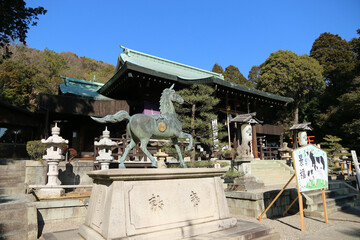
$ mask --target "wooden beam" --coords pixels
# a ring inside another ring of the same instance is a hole
[[[270,204],[265,210],[258,218],[258,219],[260,222],[263,215],[264,215],[275,202],[278,199],[282,193],[290,183],[293,179],[295,176],[295,174],[294,174],[282,189]]]

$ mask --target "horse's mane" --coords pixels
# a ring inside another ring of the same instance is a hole
[[[167,113],[174,111],[174,107],[173,107],[171,102],[169,98],[169,96],[171,92],[169,88],[166,88],[162,93],[160,99],[160,114]],[[170,103],[171,105],[168,104]]]

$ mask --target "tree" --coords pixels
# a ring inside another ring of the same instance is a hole
[[[232,65],[228,65],[230,66],[226,67],[225,72],[223,73],[225,80],[230,82],[234,83],[248,87],[252,87],[252,85],[241,73],[238,68]]]
[[[27,36],[29,25],[33,26],[37,26],[38,15],[46,14],[47,10],[42,7],[33,8],[24,6],[26,5],[25,0],[0,0],[0,15],[1,19],[0,24],[0,47],[4,49],[4,54],[3,52],[2,57],[9,57],[10,53],[7,45],[9,45],[11,41],[19,40],[21,43],[26,44],[25,40]]]
[[[223,68],[222,67],[222,66],[217,63],[215,63],[212,69],[212,72],[223,74],[224,72]]]
[[[321,145],[324,145],[328,147],[322,149],[327,152],[328,156],[329,163],[335,164],[339,161],[336,160],[341,156],[343,156],[350,155],[346,152],[348,149],[343,147],[340,143],[342,140],[342,139],[336,136],[330,135],[326,135],[324,138],[325,142],[322,142]]]
[[[357,150],[359,149],[358,143],[360,140],[360,76],[356,76],[351,85],[351,90],[339,97],[339,106],[336,113],[341,119],[340,125],[343,132],[343,134],[347,136],[345,141],[348,145]]]
[[[46,48],[42,51],[26,47],[24,44],[8,46],[12,53],[11,57],[0,63],[0,96],[1,100],[17,106],[26,108],[30,110],[36,109],[38,97],[38,93],[56,94],[58,91],[58,84],[64,81],[58,76],[62,75],[87,80],[92,80],[96,75],[96,81],[105,82],[113,75],[114,67],[115,66],[84,57],[79,58],[76,54],[70,53],[57,53]]]
[[[329,95],[331,95],[330,99],[335,99],[342,94],[346,92],[353,77],[354,77],[353,72],[355,69],[355,55],[351,48],[351,45],[347,41],[342,39],[340,36],[325,32],[320,35],[314,42],[312,48],[310,52],[310,56],[318,61],[324,68],[323,75],[327,84],[327,90]]]
[[[30,66],[26,65],[20,61],[9,59],[3,62],[0,66],[0,99],[10,104],[25,108],[29,107],[29,103],[31,98],[33,87],[31,79],[37,72],[37,70],[34,66]]]
[[[201,84],[195,84],[190,87],[182,89],[177,93],[184,98],[185,103],[182,106],[176,105],[176,110],[183,125],[184,132],[190,132],[194,140],[194,146],[191,159],[193,165],[195,159],[195,143],[199,142],[209,151],[214,152],[213,132],[212,125],[212,120],[217,119],[217,116],[214,112],[214,107],[221,101],[217,98],[213,97],[214,89],[209,86]],[[220,140],[224,136],[220,135],[218,137]]]
[[[272,53],[260,67],[261,68],[257,85],[257,89],[293,98],[292,110],[294,115],[293,119],[293,123],[298,123],[299,117],[299,109],[301,101],[305,99],[310,93],[321,93],[325,87],[325,83],[322,74],[322,68],[318,62],[315,59],[311,58],[307,55],[303,55],[299,56],[291,51],[287,51],[279,50],[279,51]]]
[[[248,79],[252,84],[255,87],[257,84],[259,76],[260,71],[260,67],[258,66],[252,66],[251,70],[250,70],[248,75]]]

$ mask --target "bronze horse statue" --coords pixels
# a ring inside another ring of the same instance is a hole
[[[163,90],[160,100],[160,114],[147,115],[143,114],[137,114],[130,116],[127,112],[122,110],[112,115],[108,115],[102,118],[91,117],[96,121],[102,123],[113,123],[120,122],[124,120],[128,120],[127,131],[131,139],[130,143],[126,148],[120,160],[119,168],[125,168],[124,161],[130,150],[136,146],[140,141],[140,149],[151,159],[153,167],[157,167],[157,162],[147,149],[147,144],[151,138],[158,139],[171,139],[179,157],[180,164],[183,168],[187,168],[184,162],[178,142],[178,138],[188,138],[190,142],[186,150],[191,150],[193,141],[192,135],[182,132],[182,123],[177,119],[175,109],[172,102],[176,102],[180,104],[184,102],[183,98],[173,90],[174,84],[170,87]]]

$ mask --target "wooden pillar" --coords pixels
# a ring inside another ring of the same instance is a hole
[[[234,124],[235,134],[234,132],[233,145],[236,152],[238,145],[238,140],[237,142],[238,136],[238,123],[235,122]]]
[[[257,141],[257,137],[256,126],[254,123],[252,126],[252,146],[254,158],[258,158],[259,156],[258,157]]]
[[[298,147],[297,140],[297,131],[295,130],[293,130],[293,149],[296,149]]]

